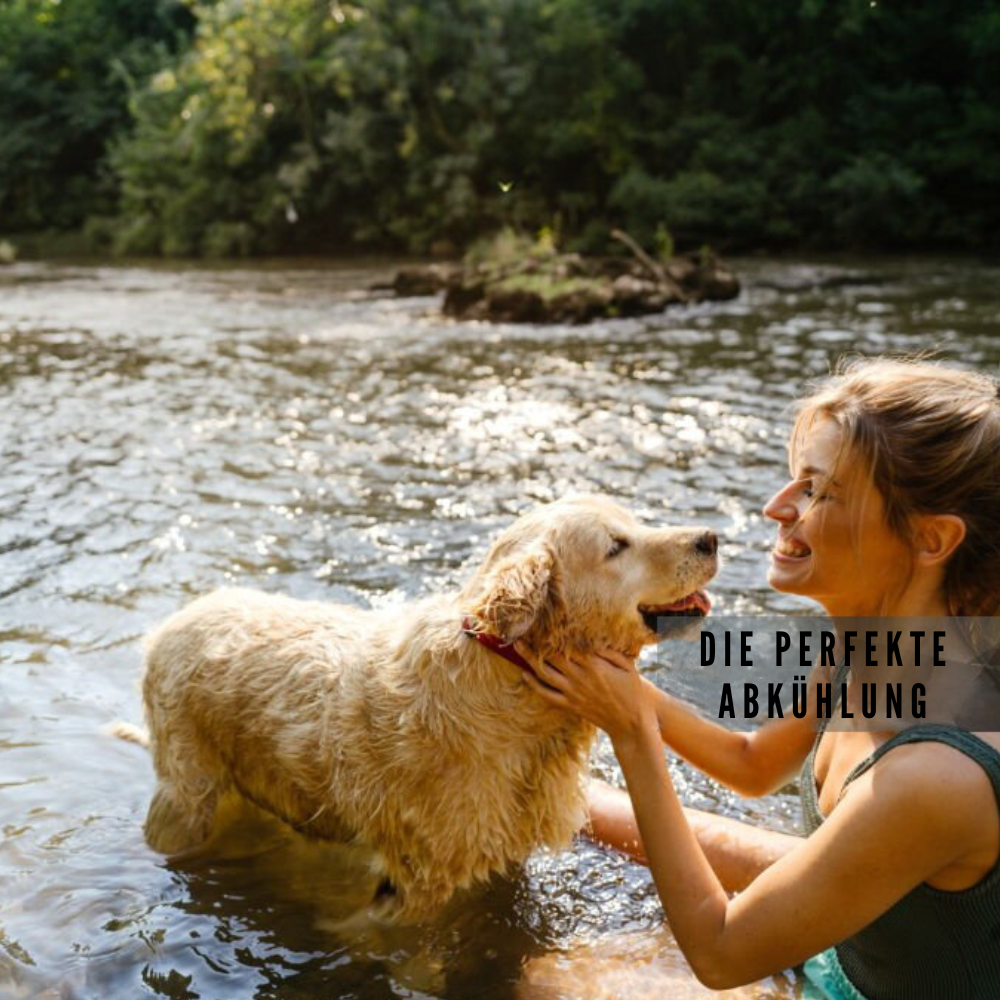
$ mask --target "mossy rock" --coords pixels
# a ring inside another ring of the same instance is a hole
[[[459,265],[434,264],[400,269],[391,287],[400,295],[430,294],[444,287],[443,313],[458,318],[510,322],[551,323],[583,323],[597,319],[657,313],[672,304],[733,298],[740,292],[739,280],[708,251],[660,262],[634,257],[583,257],[578,254],[560,254],[549,248],[540,249],[508,232],[488,245],[475,245]]]

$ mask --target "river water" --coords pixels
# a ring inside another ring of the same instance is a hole
[[[721,534],[725,565],[712,591],[722,614],[780,612],[804,607],[767,589],[765,571],[772,532],[758,511],[785,475],[784,444],[795,394],[845,352],[937,350],[941,357],[995,372],[1000,361],[1000,268],[970,262],[875,260],[825,262],[735,261],[746,288],[734,302],[677,308],[659,316],[574,327],[493,326],[442,321],[432,299],[379,299],[363,289],[389,272],[381,262],[345,266],[323,262],[231,267],[106,266],[24,263],[0,270],[0,429],[3,457],[0,496],[0,996],[62,998],[276,998],[704,996],[669,937],[647,871],[582,841],[563,854],[537,854],[520,874],[456,901],[432,926],[389,929],[345,921],[373,888],[364,856],[342,847],[306,844],[277,824],[248,814],[213,858],[172,865],[143,845],[141,825],[153,783],[147,753],[101,732],[112,719],[141,720],[139,638],[148,627],[198,593],[232,582],[318,599],[382,606],[457,585],[517,512],[573,489],[619,497],[650,522],[710,525]],[[674,759],[670,769],[686,802],[789,832],[799,825],[796,790],[745,802]],[[797,995],[791,971],[738,995],[775,998]],[[614,779],[614,758],[603,740],[595,751],[594,770]],[[669,687],[669,668],[650,655],[643,669]]]

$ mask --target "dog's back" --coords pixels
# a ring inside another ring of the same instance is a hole
[[[321,763],[325,715],[343,705],[342,689],[357,684],[365,620],[372,613],[349,607],[302,601],[246,589],[229,588],[198,599],[160,625],[147,637],[143,694],[155,769],[160,781],[145,829],[151,845],[170,854],[192,848],[207,836],[219,795],[233,785],[247,798],[299,828],[316,835],[342,838],[347,832],[341,818],[326,810],[318,816],[316,803],[325,800],[329,775]]]
[[[231,788],[308,835],[339,840],[358,838],[378,849],[397,893],[394,903],[412,913],[431,911],[455,891],[525,858],[537,845],[565,845],[583,820],[580,780],[593,730],[534,700],[513,667],[461,633],[458,606],[449,598],[435,598],[395,611],[367,612],[339,605],[306,602],[231,588],[198,600],[166,621],[147,640],[144,697],[158,783],[146,824],[147,840],[158,849],[173,854],[193,848],[207,837],[220,794]]]

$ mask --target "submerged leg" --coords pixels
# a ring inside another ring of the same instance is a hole
[[[182,796],[172,784],[160,782],[154,793],[144,826],[146,840],[153,849],[165,854],[174,855],[189,851],[201,845],[208,837],[214,821],[218,796],[213,788],[201,792],[197,797]]]

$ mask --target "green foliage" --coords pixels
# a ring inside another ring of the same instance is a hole
[[[511,227],[505,227],[493,235],[475,240],[469,248],[463,259],[471,266],[493,264],[505,269],[531,256],[534,246],[533,242],[528,236],[515,232]]]
[[[926,182],[918,173],[886,154],[874,153],[857,157],[830,180],[829,191],[840,207],[833,221],[837,231],[849,242],[862,244],[881,243],[905,243],[925,235],[920,209],[921,195]]]
[[[556,230],[552,226],[545,225],[538,231],[532,251],[533,255],[538,257],[543,258],[555,255],[558,250],[558,239]]]
[[[675,256],[675,242],[673,237],[668,228],[661,222],[656,228],[654,235],[654,243],[657,255],[661,261],[668,262]]]
[[[616,225],[661,255],[709,242],[723,249],[753,246],[997,247],[1000,217],[1000,1],[931,0],[914,6],[867,0],[806,0],[778,5],[755,0],[380,0],[188,0],[186,9],[159,0],[0,0],[0,208],[22,226],[76,224],[86,207],[92,236],[122,252],[227,255],[368,245],[423,251],[440,239],[463,245],[496,228],[536,234],[548,226],[555,242],[572,250],[603,250]],[[196,26],[189,44],[175,43],[186,17]]]
[[[520,1],[474,0],[465,4],[467,19],[457,18],[451,0],[401,5],[390,0],[353,5],[305,0],[220,0],[193,6],[199,23],[193,46],[175,66],[153,78],[134,103],[135,129],[115,146],[113,162],[123,184],[124,223],[116,243],[122,252],[144,248],[151,239],[166,254],[215,253],[227,243],[218,233],[237,234],[240,252],[329,247],[357,243],[424,249],[439,237],[464,242],[483,230],[532,218],[543,203],[537,192],[523,191],[522,175],[506,149],[502,128],[529,82],[508,43]]]
[[[182,38],[190,17],[177,0],[0,0],[0,225],[7,230],[78,226],[86,213],[114,209],[116,183],[105,168],[104,157],[108,139],[128,125],[127,98],[129,88],[172,55],[172,47]]]
[[[506,291],[521,291],[537,294],[545,301],[582,291],[595,290],[605,287],[606,283],[596,279],[580,277],[558,278],[548,274],[535,274],[513,275],[497,283],[496,288]]]

